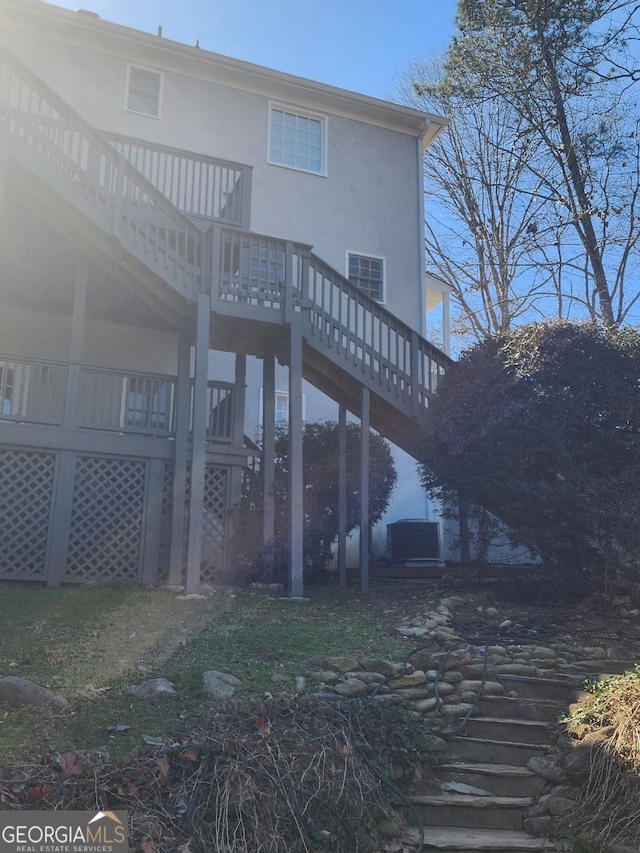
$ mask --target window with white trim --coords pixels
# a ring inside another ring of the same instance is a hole
[[[284,390],[275,390],[275,403],[274,422],[276,426],[286,427],[289,422],[289,392]],[[259,420],[259,425],[263,427],[263,389],[261,386],[260,391]],[[306,422],[306,393],[303,391],[302,400],[302,419]]]
[[[294,111],[279,105],[271,105],[270,110],[269,135],[269,162],[274,164],[322,175],[326,174],[325,152],[326,132],[326,121],[324,117],[303,112]]]
[[[152,117],[160,118],[162,85],[162,73],[129,64],[128,69],[125,108],[129,111]]]
[[[373,299],[379,302],[385,302],[384,258],[374,257],[357,254],[348,253],[348,276],[349,281]]]

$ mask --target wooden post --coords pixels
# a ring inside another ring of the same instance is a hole
[[[235,354],[235,385],[233,403],[233,411],[234,415],[233,428],[233,442],[235,446],[242,448],[243,444],[244,431],[245,409],[246,373],[246,355],[238,353]]]
[[[143,525],[144,535],[143,560],[141,582],[146,585],[157,584],[160,553],[160,544],[162,517],[162,504],[164,481],[164,464],[162,459],[149,459],[147,465],[147,479],[145,497],[144,521]]]
[[[61,450],[57,461],[50,524],[51,536],[46,558],[45,573],[48,587],[58,587],[63,580],[66,566],[68,542],[73,501],[73,492],[75,475],[76,453],[70,450]]]
[[[178,367],[173,484],[171,543],[169,574],[169,586],[178,587],[183,583],[183,570],[187,502],[187,474],[189,455],[188,451],[191,402],[191,376],[190,372],[191,336],[187,329],[183,329],[180,333],[178,348]]]
[[[347,588],[346,550],[347,482],[347,458],[346,435],[346,407],[340,403],[338,422],[338,565],[339,585],[342,590]]]
[[[263,431],[262,435],[263,451],[262,465],[263,493],[263,542],[265,546],[275,537],[275,498],[274,494],[275,480],[275,359],[273,354],[269,353],[264,356],[263,367],[263,386],[262,415]]]
[[[185,591],[187,595],[199,595],[200,585],[205,477],[206,432],[208,377],[209,326],[210,322],[210,297],[206,295],[198,295],[197,308],[195,358],[191,455],[191,477],[189,507],[189,522],[187,572]]]
[[[360,551],[359,549],[361,590],[364,594],[369,592],[369,466],[370,393],[368,388],[362,386],[361,437],[361,450],[360,491],[361,495],[360,518]]]
[[[290,593],[292,597],[303,597],[303,541],[304,519],[303,501],[304,495],[303,453],[302,382],[302,320],[301,309],[296,306],[291,312],[290,331],[289,402],[289,488],[290,532]]]

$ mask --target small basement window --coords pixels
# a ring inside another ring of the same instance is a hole
[[[128,69],[126,101],[125,108],[129,111],[153,117],[160,118],[162,83],[162,73],[129,64]]]

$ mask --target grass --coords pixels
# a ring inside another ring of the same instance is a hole
[[[122,587],[70,587],[53,590],[0,583],[0,676],[17,674],[63,694],[71,703],[62,711],[0,705],[0,764],[27,762],[49,751],[79,750],[105,752],[112,756],[124,755],[144,743],[143,738],[176,735],[210,705],[202,691],[202,673],[211,668],[231,673],[243,680],[242,697],[258,698],[267,693],[292,696],[306,660],[316,655],[363,654],[399,659],[407,651],[393,631],[393,618],[383,596],[362,597],[355,593],[326,588],[311,590],[312,600],[306,603],[261,595],[217,593],[204,599],[179,600],[169,591]],[[127,688],[143,679],[164,676],[176,685],[178,695],[147,701],[132,696]]]

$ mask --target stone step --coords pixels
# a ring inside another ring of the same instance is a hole
[[[442,826],[444,827],[424,827],[424,850],[443,851],[447,853],[534,853],[534,851],[557,851],[556,845],[546,839],[534,838],[523,832],[516,831],[476,829]],[[403,844],[417,848],[420,841],[420,832],[415,829],[409,829],[401,839]]]
[[[417,794],[410,797],[411,803],[426,826],[451,826],[471,828],[513,830],[521,830],[524,811],[533,805],[533,797],[500,797],[493,795],[483,796],[464,794]]]
[[[479,789],[491,794],[499,796],[534,797],[542,793],[546,782],[542,777],[525,767],[501,764],[488,764],[465,762],[439,764],[436,775],[444,790],[451,792],[451,787],[458,785],[464,785]]]
[[[495,679],[504,687],[505,693],[514,695],[518,698],[531,698],[537,700],[551,700],[569,704],[572,696],[579,687],[579,679],[574,676],[562,676],[551,678],[542,678],[530,676],[507,674],[498,674]]]
[[[471,737],[482,738],[496,741],[519,742],[530,744],[549,744],[553,728],[549,723],[536,720],[518,719],[512,719],[500,717],[493,717],[479,716],[470,718],[467,722],[465,728],[465,733]]]
[[[531,744],[519,742],[511,742],[466,736],[453,737],[449,742],[450,756],[475,762],[488,764],[492,763],[525,766],[532,757],[546,755],[551,748],[543,744]]]
[[[506,696],[487,696],[480,699],[478,705],[478,711],[482,716],[493,717],[501,717],[512,719],[548,721],[554,720],[567,711],[567,704],[561,701],[544,699],[524,698],[518,698]]]

